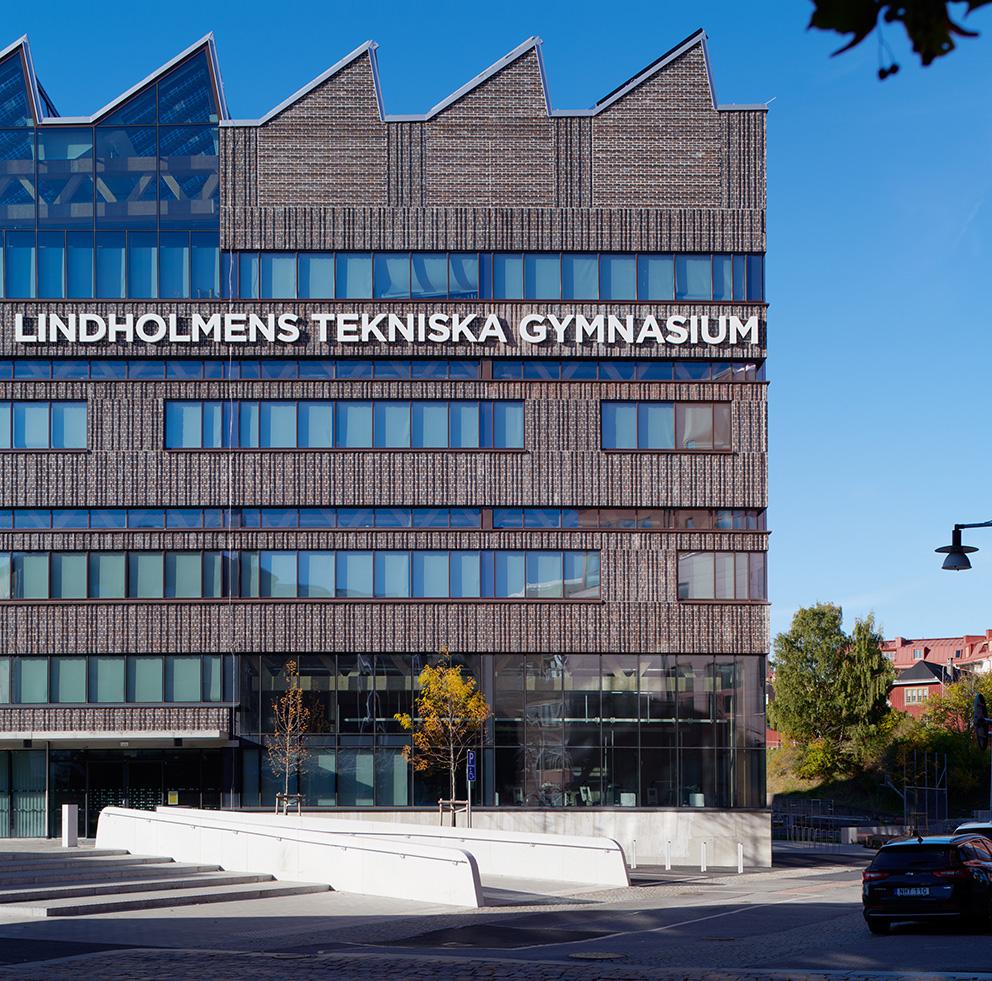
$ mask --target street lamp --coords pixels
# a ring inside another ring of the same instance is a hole
[[[967,554],[978,551],[977,547],[961,545],[961,530],[967,528],[973,528],[992,527],[992,521],[976,523],[960,523],[954,525],[952,533],[952,544],[935,549],[935,552],[947,555],[942,565],[942,570],[961,571],[971,569],[971,563]]]

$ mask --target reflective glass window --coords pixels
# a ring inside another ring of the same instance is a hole
[[[746,285],[746,257],[742,255],[733,255],[733,300],[744,300],[747,294]]]
[[[521,598],[525,596],[525,553],[521,551],[498,551],[494,553],[495,559],[495,593],[496,597],[515,598]]]
[[[218,122],[219,115],[206,53],[201,51],[174,69],[158,82],[158,114],[160,123]]]
[[[764,296],[764,257],[760,255],[748,255],[747,260],[747,300],[762,300]]]
[[[638,449],[672,449],[675,445],[675,417],[674,406],[670,403],[655,403],[645,402],[638,405]]]
[[[480,422],[479,403],[452,401],[449,405],[450,437],[450,446],[454,448],[479,448]]]
[[[411,445],[415,447],[432,448],[448,446],[448,402],[413,401],[411,408]]]
[[[65,236],[63,232],[40,231],[38,235],[38,296],[44,298],[62,298],[65,294]]]
[[[599,263],[597,254],[564,254],[561,259],[562,297],[566,299],[599,299]]]
[[[158,296],[157,233],[149,232],[132,232],[128,235],[127,255],[128,296],[134,298],[154,298]]]
[[[418,551],[413,553],[413,595],[417,597],[445,597],[449,595],[448,570],[448,553],[444,551]]]
[[[165,552],[165,596],[169,598],[197,598],[203,596],[202,567],[202,557],[200,552],[171,552]]]
[[[73,657],[59,656],[51,658],[51,701],[55,703],[83,703],[87,702],[86,685],[86,657]]]
[[[713,300],[729,301],[733,299],[733,280],[732,257],[728,255],[713,255]]]
[[[196,299],[215,299],[220,297],[219,237],[216,232],[193,231],[191,235],[191,289],[189,295]]]
[[[335,254],[336,297],[341,298],[370,298],[372,294],[372,256],[367,253],[340,253]]]
[[[637,419],[637,404],[633,402],[602,402],[601,408],[602,443],[603,449],[636,449],[638,432]]]
[[[390,401],[379,401],[374,404],[374,446],[379,447],[410,447],[410,404],[406,402]]]
[[[373,594],[373,564],[371,552],[341,551],[336,553],[336,579],[335,592],[338,597],[353,598],[371,598]]]
[[[492,258],[493,297],[497,299],[523,299],[523,256],[518,254],[496,254]]]
[[[248,252],[242,252],[239,256],[239,297],[244,298],[259,298],[259,272],[260,266],[258,253]]]
[[[93,233],[89,231],[69,231],[66,237],[66,296],[70,298],[89,298],[94,296],[94,242]]]
[[[375,298],[392,299],[406,298],[410,296],[410,253],[375,253],[374,258],[373,280],[374,290]]]
[[[0,219],[0,227],[14,228],[25,227],[33,229],[36,221],[35,146],[33,133],[26,130],[0,129]]]
[[[448,295],[448,258],[446,253],[425,253],[415,252],[412,256],[412,296],[416,298],[424,298],[443,297]]]
[[[332,551],[307,551],[299,553],[299,593],[300,597],[319,598],[329,598],[335,596],[335,557]]]
[[[452,253],[448,255],[449,273],[448,295],[454,298],[474,299],[479,297],[479,258],[477,253]]]
[[[49,559],[47,553],[26,553],[14,552],[11,557],[11,596],[17,599],[49,599]]]
[[[165,701],[170,702],[197,702],[201,700],[201,665],[199,656],[167,656],[165,666]]]
[[[51,594],[52,598],[71,599],[87,599],[87,560],[85,552],[54,552],[51,556]]]
[[[89,685],[88,696],[91,703],[123,703],[125,699],[125,658],[121,656],[89,656]]]
[[[298,298],[334,298],[334,256],[326,253],[300,253],[298,260]]]
[[[263,252],[260,256],[261,298],[295,298],[297,294],[296,277],[296,257],[294,253],[281,253]]]
[[[277,448],[290,448],[296,446],[297,436],[297,415],[295,402],[261,401],[260,406],[260,420],[259,443],[260,447]]]
[[[127,697],[129,702],[150,703],[163,701],[163,660],[162,656],[136,655],[127,658]]]
[[[38,130],[38,199],[40,224],[65,228],[82,225],[92,227],[94,212],[94,159],[93,132],[92,128],[44,127]]]
[[[297,593],[297,555],[295,551],[280,551],[264,550],[259,552],[259,564],[260,580],[259,595],[263,597],[295,597]]]
[[[29,298],[36,295],[35,265],[35,232],[31,231],[7,231],[6,236],[6,243],[3,255],[4,259],[4,284],[6,298]]]
[[[405,551],[377,551],[374,556],[374,592],[376,597],[393,598],[401,598],[410,596],[410,553]]]
[[[481,554],[478,550],[462,551],[455,551],[450,552],[450,596],[458,598],[465,598],[478,597],[482,596],[481,565]]]
[[[526,557],[526,573],[527,577],[526,594],[527,598],[558,598],[563,596],[563,582],[562,553],[558,552],[530,551]]]
[[[159,128],[160,179],[159,202],[160,222],[163,227],[175,227],[216,226],[219,216],[219,133],[215,126],[170,126]]]
[[[713,553],[696,552],[680,554],[678,564],[678,599],[713,599],[715,591],[715,565]]]
[[[120,552],[95,552],[89,554],[88,580],[90,597],[100,599],[125,597],[125,555]]]
[[[42,704],[49,702],[48,673],[49,666],[47,657],[20,657],[15,660],[15,701],[21,704]]]
[[[710,299],[712,295],[712,261],[710,255],[677,255],[675,261],[676,287],[676,299],[682,300],[701,299]]]
[[[159,239],[159,276],[160,296],[164,298],[181,298],[190,296],[190,252],[189,235],[185,232],[161,232]]]
[[[524,294],[526,299],[559,299],[561,295],[561,257],[557,254],[529,253],[524,255]]]
[[[674,261],[672,255],[639,255],[637,261],[637,292],[639,300],[670,300],[674,298]]]
[[[335,434],[336,432],[335,445],[339,448],[367,448],[373,446],[373,415],[371,402],[341,401],[336,404]]]
[[[678,414],[677,446],[681,449],[713,449],[713,406],[708,404],[680,404]]]
[[[160,552],[130,552],[128,556],[128,598],[162,598],[164,594],[164,554]]]
[[[494,434],[493,445],[500,448],[522,449],[524,445],[524,408],[522,402],[501,400],[493,402],[493,418]]]
[[[155,228],[157,224],[158,198],[158,150],[157,131],[154,126],[102,127],[96,128],[96,191],[97,227]]]
[[[0,127],[26,127],[35,125],[28,97],[26,80],[21,54],[16,50],[0,63]]]
[[[635,256],[631,255],[619,254],[605,254],[600,257],[600,279],[601,299],[606,300],[633,300],[637,298],[636,281],[637,277]]]
[[[165,410],[166,448],[198,448],[202,446],[202,403],[191,401],[180,401],[178,402],[166,402]]]
[[[96,296],[103,298],[123,298],[125,294],[126,267],[125,238],[124,232],[98,232],[96,236]]]
[[[309,448],[330,448],[333,444],[333,410],[334,404],[330,402],[299,402],[298,407],[298,446]]]
[[[50,447],[50,433],[49,426],[50,414],[49,403],[40,401],[13,402],[13,435],[12,446],[17,449],[43,449]]]

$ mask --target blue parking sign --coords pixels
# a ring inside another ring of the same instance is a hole
[[[476,780],[476,755],[474,751],[468,750],[466,757],[466,778],[469,783],[474,783]]]

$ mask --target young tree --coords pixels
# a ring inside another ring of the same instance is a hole
[[[842,629],[842,610],[833,604],[821,604],[796,611],[790,630],[775,639],[775,670],[774,697],[769,707],[769,722],[799,747],[803,755],[797,771],[808,777],[829,775],[878,751],[875,743],[886,734],[884,723],[890,716],[887,694],[894,672],[881,650],[882,639],[872,615],[857,621],[850,637]]]
[[[284,671],[285,689],[272,704],[274,719],[273,731],[265,740],[269,764],[275,776],[283,778],[283,794],[288,797],[291,775],[298,775],[310,756],[307,738],[313,729],[314,713],[312,706],[307,703],[306,694],[302,687],[297,662],[291,659],[286,663]]]
[[[418,678],[420,689],[415,704],[415,716],[399,712],[394,716],[404,730],[411,733],[413,745],[404,747],[404,755],[416,771],[448,770],[450,786],[450,799],[455,800],[457,774],[465,761],[467,751],[480,743],[484,724],[491,714],[485,698],[473,678],[463,677],[461,665],[452,664],[449,648],[444,644],[439,648],[440,660],[437,665],[424,667]]]
[[[797,744],[806,745],[817,740],[839,741],[843,729],[837,685],[848,640],[842,629],[842,612],[840,607],[830,604],[818,604],[797,611],[794,615],[790,630],[777,636],[774,643],[774,698],[769,706],[769,723]]]
[[[875,727],[889,714],[888,692],[896,675],[892,664],[883,654],[881,648],[884,639],[876,626],[874,615],[870,613],[863,619],[857,619],[841,663],[838,687],[847,726],[856,728]]]

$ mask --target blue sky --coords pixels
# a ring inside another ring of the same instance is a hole
[[[831,59],[837,38],[806,31],[807,3],[630,2],[609,7],[585,2],[420,3],[189,3],[99,2],[90,6],[56,0],[32,11],[26,4],[4,14],[5,43],[28,32],[39,76],[63,114],[91,113],[209,30],[216,35],[229,105],[234,117],[259,116],[367,38],[377,40],[387,112],[419,112],[434,104],[531,34],[541,35],[554,107],[586,107],[700,26],[707,29],[718,97],[722,102],[772,102],[769,121],[770,475],[772,631],[785,628],[795,608],[818,600],[841,603],[849,620],[874,609],[888,635],[941,636],[992,628],[992,529],[965,538],[982,547],[969,574],[942,573],[932,549],[948,540],[952,522],[992,519],[992,426],[990,422],[992,331],[984,292],[992,281],[992,116],[987,99],[992,81],[992,11],[978,12],[971,23],[984,34],[930,69],[920,69],[897,28],[886,33],[903,71],[884,83],[877,81],[878,53],[873,39],[851,54]]]

